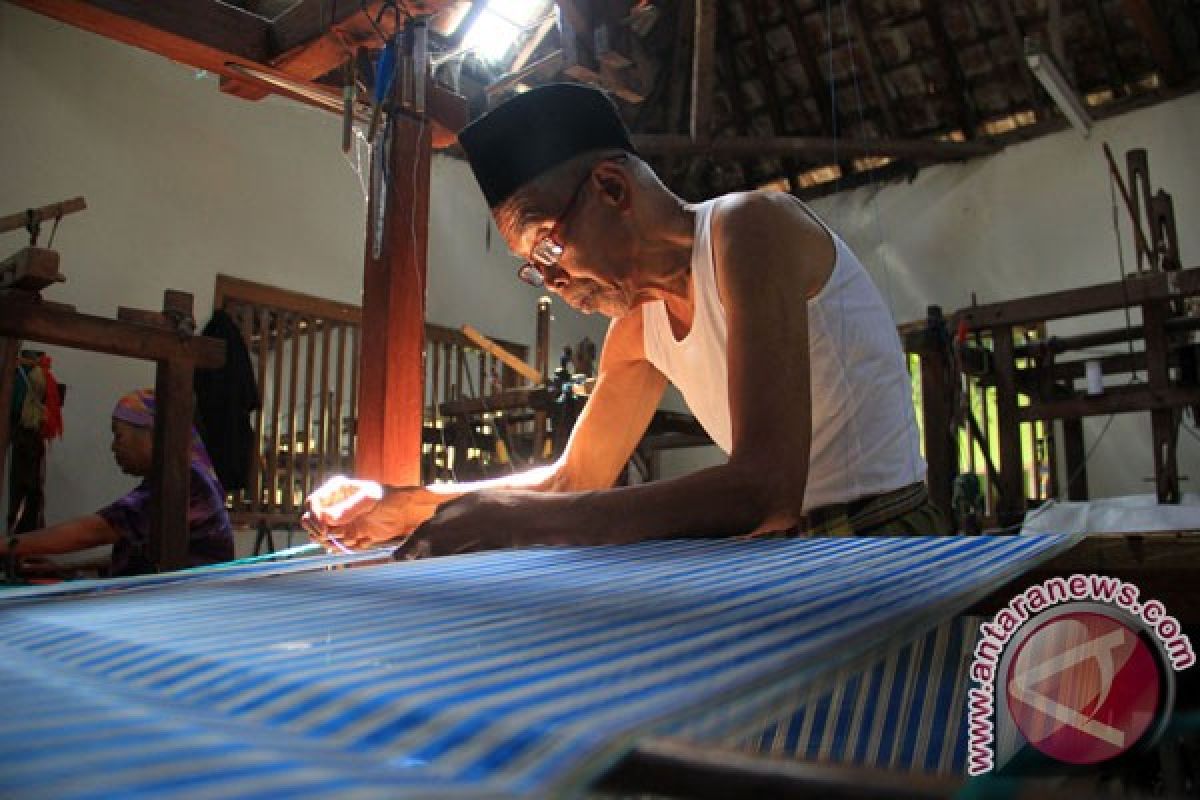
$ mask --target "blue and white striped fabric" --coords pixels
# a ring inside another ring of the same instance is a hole
[[[542,548],[393,564],[215,580],[212,573],[162,586],[64,597],[6,597],[0,604],[0,684],[8,688],[0,740],[0,797],[368,797],[546,796],[578,793],[640,737],[691,730],[745,736],[748,721],[765,719],[781,700],[893,638],[910,638],[1074,541],[1070,536],[991,538],[668,541],[624,547]]]

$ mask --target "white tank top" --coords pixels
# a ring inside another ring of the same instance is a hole
[[[835,245],[836,263],[827,284],[808,303],[812,404],[812,438],[809,470],[803,505],[804,511],[896,489],[924,479],[925,471],[911,399],[911,383],[894,320],[869,275],[845,243],[826,227]],[[715,442],[727,455],[733,448],[728,392],[726,316],[718,295],[710,229],[714,200],[694,205],[696,231],[691,263],[695,309],[691,329],[682,341],[676,341],[662,300],[642,306],[646,358],[680,390],[692,412]]]

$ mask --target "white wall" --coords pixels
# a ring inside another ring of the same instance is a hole
[[[1200,172],[1197,168],[1195,142],[1200,123],[1200,94],[1193,95],[1099,123],[1086,140],[1072,129],[1008,148],[991,158],[923,170],[912,184],[854,191],[820,201],[814,206],[857,251],[888,299],[899,322],[923,318],[927,304],[940,304],[947,313],[970,304],[972,292],[984,303],[1118,280],[1120,276],[1107,166],[1101,144],[1108,141],[1123,168],[1126,150],[1146,147],[1154,189],[1165,188],[1174,199],[1184,266],[1200,266],[1200,228],[1192,223],[1200,209]],[[1153,492],[1149,414],[1118,415],[1100,440],[1107,416],[1085,421],[1086,445],[1095,448],[1087,467],[1092,496]],[[1200,487],[1200,442],[1185,430],[1180,437],[1180,470],[1185,491]],[[1049,333],[1060,334],[1124,326],[1123,314],[1085,317],[1082,324],[1052,324]],[[1118,209],[1126,270],[1134,270],[1132,234],[1118,194]]]
[[[118,305],[158,310],[166,287],[192,292],[199,323],[209,318],[215,274],[221,272],[342,301],[360,303],[365,204],[359,180],[340,150],[340,121],[330,114],[277,98],[252,103],[219,93],[214,77],[0,2],[0,213],[10,213],[79,195],[87,197],[89,210],[65,219],[54,242],[68,281],[45,292],[48,299],[73,304],[81,311],[112,318]],[[493,231],[491,252],[483,249],[488,210],[463,163],[437,157],[433,169],[428,319],[451,327],[467,322],[500,337],[533,344],[537,294],[515,280],[515,262]],[[64,439],[54,443],[47,474],[48,520],[52,522],[97,508],[131,486],[131,480],[120,475],[109,455],[109,413],[116,398],[128,389],[153,383],[153,367],[146,363],[58,348],[44,348],[53,356],[56,375],[69,386]],[[588,334],[599,344],[606,326],[600,318],[585,319],[557,303],[552,328],[554,352]],[[0,256],[7,256],[25,244],[16,232],[0,238]]]

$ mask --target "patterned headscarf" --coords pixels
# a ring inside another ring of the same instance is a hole
[[[128,393],[119,399],[112,413],[113,419],[122,421],[140,428],[153,428],[156,410],[156,398],[152,389],[140,389]],[[194,426],[191,429],[191,441],[189,458],[191,466],[216,480],[215,471],[204,444]]]

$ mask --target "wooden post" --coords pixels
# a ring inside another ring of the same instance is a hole
[[[5,336],[0,336],[0,493],[6,492],[7,483],[4,479],[6,462],[12,434],[10,425],[12,397],[18,360],[19,340]],[[9,513],[15,513],[10,508]]]
[[[543,385],[548,383],[550,372],[550,343],[550,312],[551,300],[547,295],[538,299],[535,348],[535,368],[541,375],[541,381]],[[532,459],[536,462],[543,460],[547,439],[548,415],[545,410],[537,410],[535,415]]]
[[[190,468],[190,442],[194,408],[193,385],[194,361],[174,359],[158,362],[155,387],[156,405],[154,432],[153,465],[150,478],[151,500],[150,528],[147,555],[151,563],[160,571],[176,570],[187,566]]]
[[[1015,375],[1014,343],[1012,326],[1000,325],[993,329],[997,398],[997,416],[1000,462],[1000,491],[997,506],[998,523],[1004,528],[1021,523],[1025,510],[1025,495],[1021,451],[1020,423]]]
[[[1171,407],[1151,410],[1153,457],[1157,499],[1159,503],[1179,503],[1180,493],[1176,453],[1178,426],[1177,411]],[[1169,365],[1169,346],[1165,324],[1168,314],[1168,305],[1164,302],[1153,302],[1142,305],[1148,383],[1152,393],[1162,392],[1170,388]]]
[[[1088,501],[1086,462],[1082,419],[1078,417],[1063,419],[1064,447],[1067,477],[1067,497],[1069,501]]]
[[[396,112],[392,122],[392,141],[378,157],[387,158],[386,212],[380,258],[371,255],[377,191],[373,191],[367,214],[367,242],[365,258],[362,338],[360,356],[356,466],[357,476],[392,485],[419,484],[422,424],[424,326],[432,130],[431,123]]]
[[[949,519],[954,519],[952,505],[953,485],[957,468],[957,432],[952,412],[951,394],[956,388],[951,382],[954,368],[948,359],[944,344],[948,337],[940,307],[930,306],[924,345],[920,352],[921,398],[927,468],[927,484],[931,500]]]

